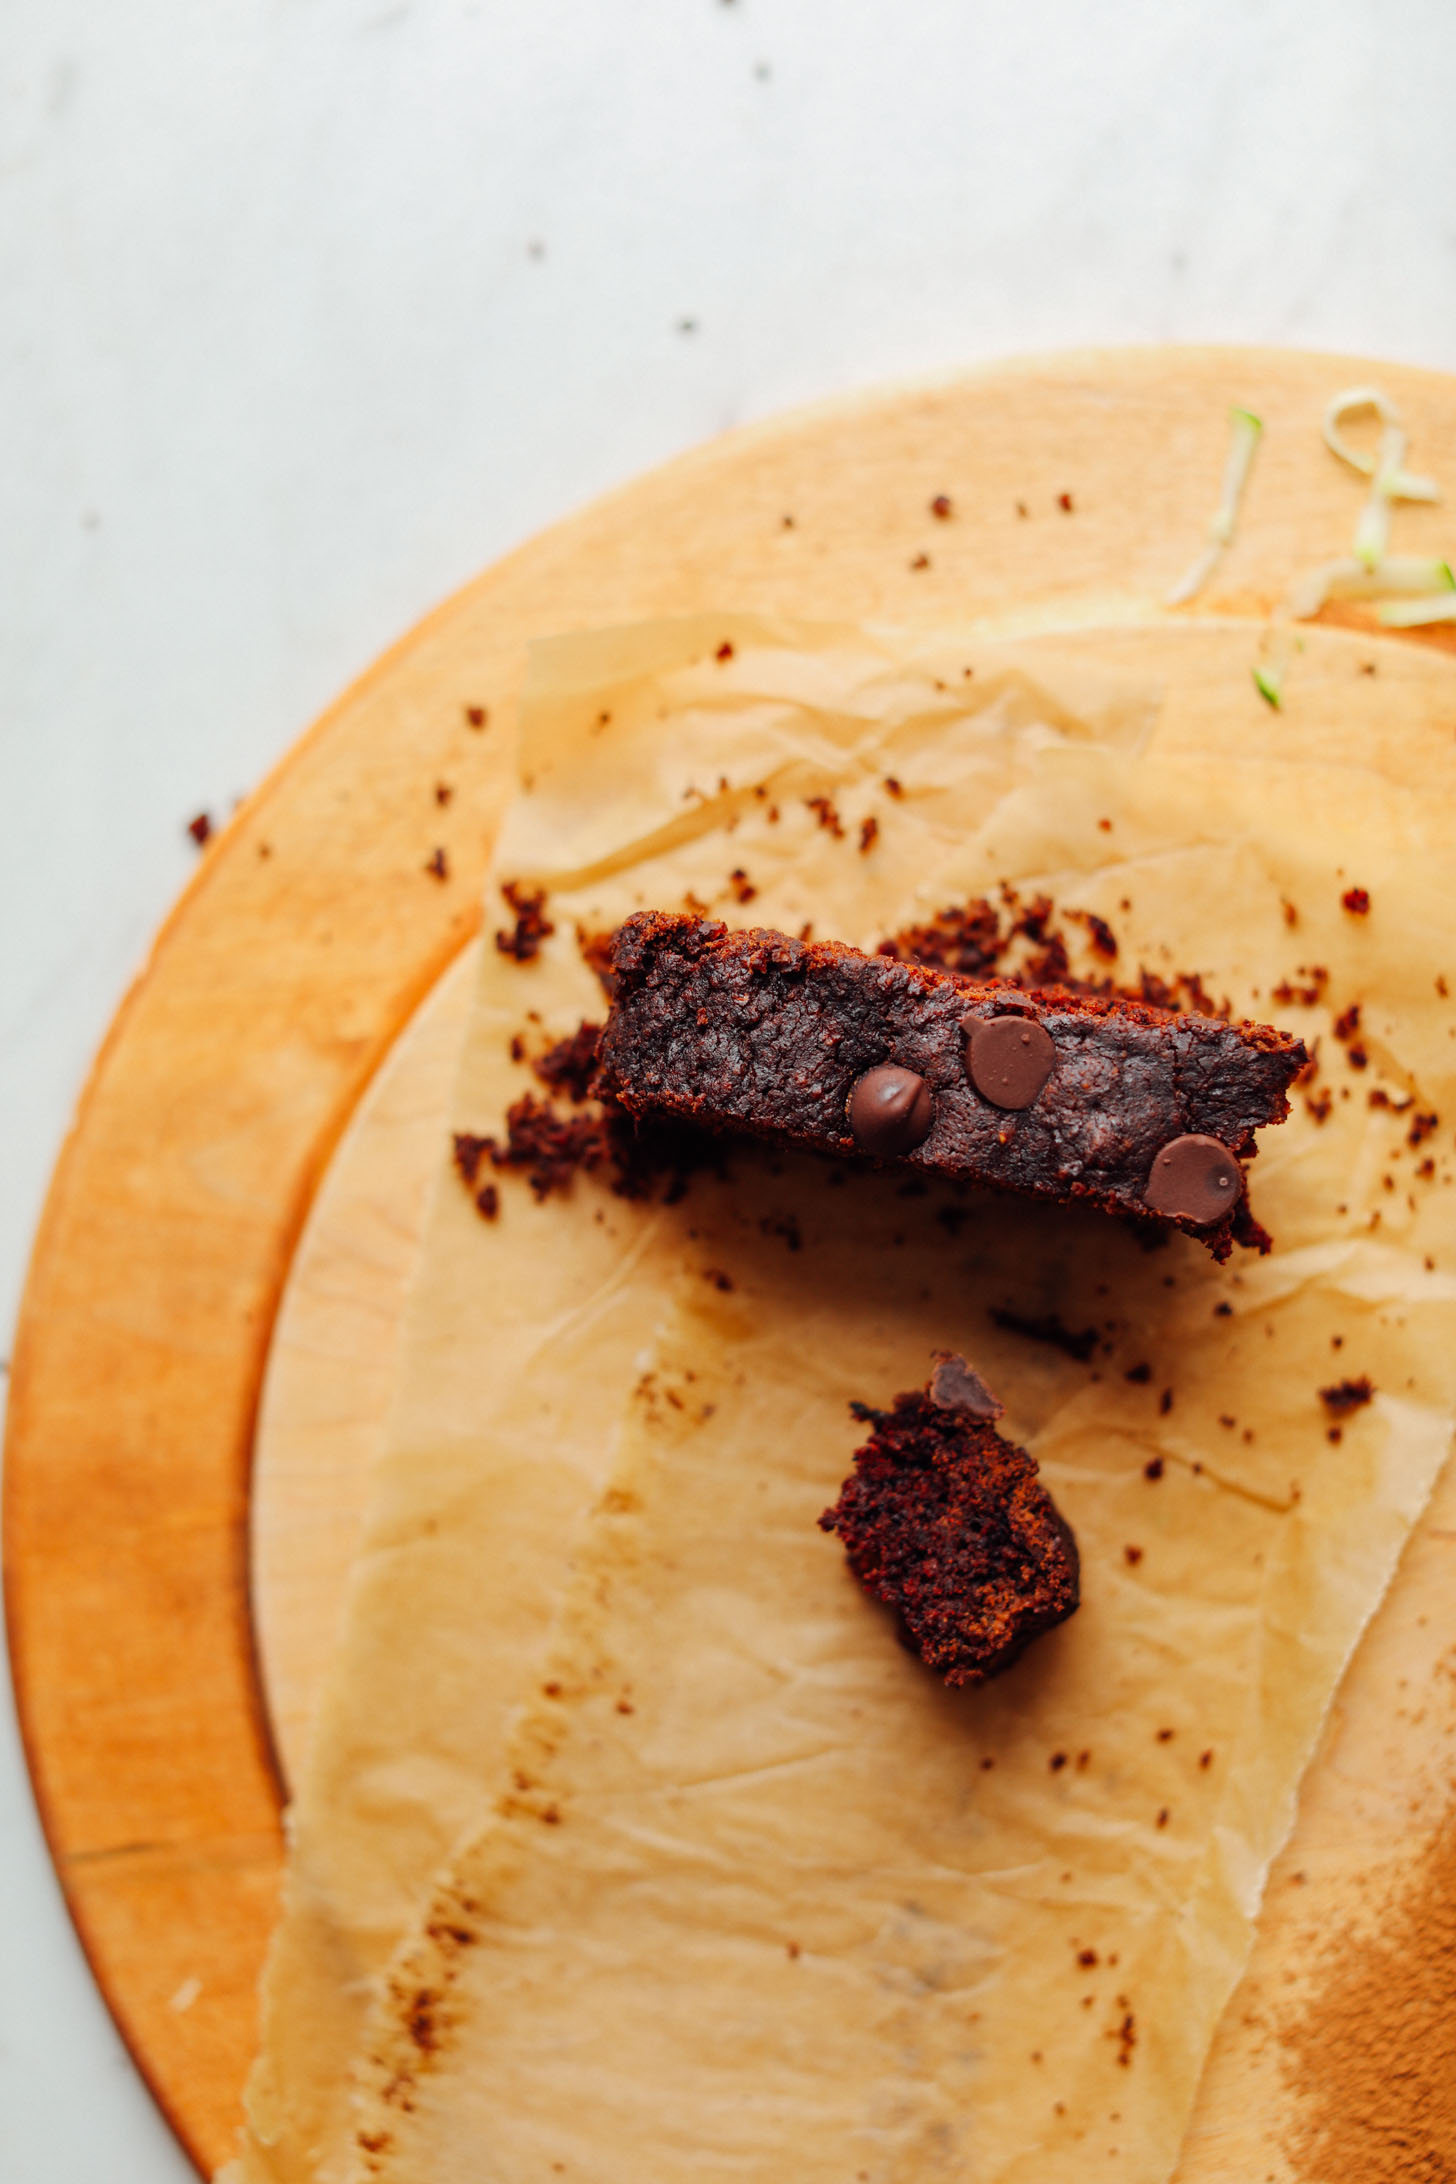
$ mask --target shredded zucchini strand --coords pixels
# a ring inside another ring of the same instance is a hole
[[[1235,406],[1230,411],[1230,440],[1225,462],[1220,501],[1208,528],[1205,547],[1165,599],[1169,606],[1182,604],[1197,595],[1209,579],[1233,539],[1243,497],[1262,433],[1262,421],[1249,410]]]

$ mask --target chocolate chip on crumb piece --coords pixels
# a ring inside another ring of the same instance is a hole
[[[1004,1414],[1004,1407],[980,1375],[960,1356],[947,1352],[935,1352],[936,1361],[928,1389],[931,1402],[938,1408],[962,1413],[983,1422],[992,1422]]]

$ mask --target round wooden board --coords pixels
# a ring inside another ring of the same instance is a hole
[[[1222,466],[1229,401],[1254,406],[1269,426],[1238,541],[1200,609],[1263,613],[1289,578],[1349,537],[1359,488],[1314,437],[1332,387],[1376,376],[1405,408],[1419,468],[1456,477],[1456,401],[1445,377],[1354,360],[1260,351],[1150,350],[1036,360],[921,389],[857,398],[749,430],[694,452],[554,528],[482,576],[394,649],[311,731],[207,853],[102,1048],[54,1180],[35,1251],[13,1362],[5,1474],[5,1584],[15,1682],[41,1813],[78,1929],[122,2032],[193,2158],[207,2171],[231,2151],[256,2024],[256,1986],[281,1866],[280,1789],[258,1685],[246,1578],[249,1469],[258,1396],[279,1296],[313,1194],[343,1128],[403,1025],[475,928],[486,853],[510,772],[514,693],[528,642],[552,631],[718,607],[919,624],[1049,626],[1146,618],[1202,538]],[[1443,550],[1440,509],[1401,510],[1402,551]],[[955,514],[937,521],[928,504],[943,492]]]

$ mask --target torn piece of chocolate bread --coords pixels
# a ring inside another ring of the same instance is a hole
[[[1254,1153],[1254,1131],[1289,1114],[1286,1090],[1307,1058],[1301,1040],[1271,1027],[1174,1012],[1129,999],[985,982],[833,943],[805,943],[771,931],[738,932],[693,916],[646,912],[628,918],[611,939],[613,1002],[603,1038],[598,1086],[633,1114],[668,1114],[835,1154],[904,1161],[937,1174],[1175,1225],[1202,1237],[1222,1260],[1236,1240],[1267,1249],[1269,1240],[1248,1209],[1242,1162]]]
[[[1038,1479],[1035,1461],[994,1431],[1003,1407],[965,1360],[942,1353],[926,1390],[897,1395],[889,1412],[854,1403],[852,1413],[873,1427],[835,1506],[818,1519],[822,1529],[839,1534],[854,1572],[869,1593],[895,1613],[906,1645],[951,1686],[981,1683],[1010,1665],[1033,1638],[1072,1614],[1079,1601],[1079,1560],[1074,1536]]]

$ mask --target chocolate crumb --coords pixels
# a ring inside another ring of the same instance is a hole
[[[1143,1560],[1144,1550],[1140,1545],[1125,1545],[1123,1552],[1126,1563],[1131,1567],[1135,1567]]]
[[[1165,1471],[1165,1461],[1161,1456],[1148,1459],[1143,1468],[1143,1476],[1150,1481],[1155,1482],[1163,1478]]]
[[[731,1293],[735,1287],[733,1279],[726,1271],[715,1268],[704,1268],[704,1277],[717,1289],[723,1293]]]
[[[980,979],[998,977],[1021,989],[1056,986],[1068,992],[1131,1000],[1175,1012],[1190,1011],[1227,1020],[1233,1015],[1230,1002],[1211,995],[1197,973],[1181,973],[1169,980],[1142,968],[1135,983],[1118,984],[1107,975],[1083,977],[1073,974],[1067,936],[1057,923],[1059,914],[1052,900],[1041,893],[1025,899],[1009,884],[1001,887],[999,904],[983,896],[943,909],[923,924],[907,928],[879,942],[875,953]],[[1120,948],[1109,922],[1086,912],[1065,912],[1064,919],[1086,929],[1094,952],[1107,962],[1116,958]]]
[[[614,988],[611,961],[613,936],[610,931],[590,933],[579,923],[574,931],[579,955],[609,996]]]
[[[1368,915],[1371,905],[1370,895],[1365,888],[1352,887],[1344,892],[1341,898],[1343,908],[1353,915]]]
[[[815,813],[819,826],[829,832],[835,839],[842,839],[844,831],[836,808],[828,796],[819,796],[805,799],[807,807]]]
[[[1166,1388],[1160,1396],[1159,1409],[1161,1415],[1168,1415],[1173,1407],[1174,1396],[1172,1388]]]
[[[448,880],[449,874],[448,858],[444,848],[437,845],[423,868],[425,872],[439,882],[443,883]]]
[[[533,1072],[550,1090],[564,1094],[573,1104],[580,1105],[588,1097],[592,1079],[595,1073],[602,1026],[584,1020],[574,1033],[556,1042],[532,1063]]]
[[[475,1194],[474,1202],[482,1217],[488,1221],[496,1221],[499,1211],[499,1192],[495,1185],[487,1183]]]
[[[421,2053],[429,2053],[437,2047],[439,2029],[434,2015],[440,1998],[427,1989],[419,1989],[406,2012],[405,2021],[409,2035]]]
[[[861,822],[859,836],[859,849],[861,854],[869,853],[879,835],[879,821],[874,815],[869,815]]]
[[[205,811],[201,811],[187,824],[186,831],[196,846],[202,847],[211,839],[214,830],[211,816]]]
[[[1287,1005],[1316,1006],[1321,1000],[1328,982],[1329,974],[1327,967],[1322,965],[1301,966],[1297,967],[1294,979],[1284,979],[1273,987],[1271,996],[1276,1002]]]
[[[521,882],[509,881],[502,884],[501,893],[510,909],[515,912],[515,925],[511,931],[496,931],[495,944],[499,952],[522,965],[539,957],[542,942],[556,930],[543,913],[547,898],[545,888],[531,889]]]
[[[935,518],[942,521],[949,520],[953,513],[953,505],[949,496],[939,492],[930,502],[930,511]]]
[[[608,1151],[602,1118],[593,1114],[562,1118],[550,1104],[527,1092],[507,1110],[507,1139],[503,1147],[494,1139],[486,1140],[484,1149],[497,1170],[521,1170],[538,1202],[566,1189],[578,1169],[592,1170],[600,1166]]]
[[[1152,1369],[1149,1362],[1143,1361],[1127,1369],[1124,1374],[1125,1381],[1137,1385],[1144,1385],[1150,1382],[1152,1375]]]
[[[732,642],[724,640],[716,649],[714,656],[719,663],[730,661],[735,656],[735,648]]]
[[[1368,1374],[1355,1377],[1348,1377],[1318,1391],[1320,1401],[1332,1418],[1343,1419],[1371,1402],[1375,1391]]]
[[[452,799],[454,792],[452,786],[444,782],[437,782],[434,791],[435,802],[441,807],[448,806]]]
[[[1118,942],[1107,922],[1096,914],[1086,911],[1071,911],[1069,915],[1085,926],[1094,952],[1106,960],[1115,960],[1119,952]]]
[[[470,728],[477,731],[483,730],[487,725],[489,717],[488,711],[485,707],[477,705],[466,705],[464,709],[465,720]]]
[[[922,572],[931,566],[929,556],[922,552],[912,558],[908,566],[912,572]]]
[[[729,886],[737,903],[745,905],[756,897],[758,890],[749,880],[744,867],[734,868],[729,877]]]
[[[467,1189],[473,1187],[482,1158],[489,1148],[492,1141],[488,1138],[467,1133],[454,1133],[452,1138],[454,1163]]]
[[[1074,503],[1072,493],[1064,491],[1057,496],[1057,505],[1061,511],[1069,514],[1074,511]]]
[[[1058,1772],[1065,1768],[1068,1763],[1069,1756],[1066,1752],[1058,1751],[1051,1755],[1049,1761],[1049,1771]]]

